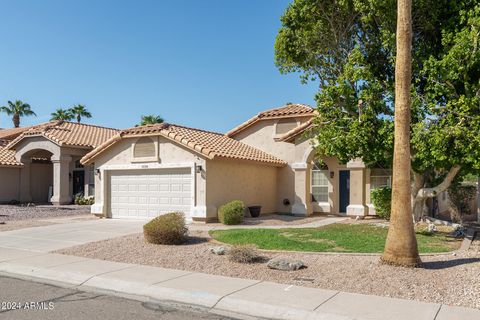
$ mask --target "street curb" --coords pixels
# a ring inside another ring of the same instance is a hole
[[[294,308],[282,307],[274,305],[259,303],[252,305],[252,302],[239,299],[228,298],[223,307],[217,307],[218,304],[228,297],[228,295],[219,299],[213,307],[210,307],[196,303],[199,301],[192,301],[189,303],[184,300],[166,299],[158,299],[147,295],[123,292],[83,284],[69,283],[65,281],[58,281],[38,276],[29,275],[0,271],[0,276],[35,282],[73,290],[104,294],[147,303],[176,305],[206,311],[213,314],[221,315],[231,317],[242,320],[264,319],[287,320],[369,320],[362,318],[355,317],[355,318],[329,313],[322,313]],[[189,291],[183,290],[186,296],[190,295]]]

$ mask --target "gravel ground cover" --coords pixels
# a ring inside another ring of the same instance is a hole
[[[45,226],[57,223],[62,223],[74,220],[82,220],[96,218],[90,214],[90,206],[78,206],[74,205],[64,206],[49,206],[45,205],[39,206],[34,206],[0,205],[0,232],[33,227]]]
[[[282,283],[367,294],[410,299],[476,308],[480,309],[480,252],[477,240],[468,252],[438,255],[422,256],[424,267],[414,269],[394,267],[380,264],[378,255],[350,255],[310,253],[260,252],[267,260],[279,256],[302,260],[309,268],[292,272],[288,272],[268,269],[265,263],[242,264],[229,261],[226,256],[221,256],[210,253],[210,248],[220,244],[210,239],[206,231],[191,231],[189,243],[181,246],[168,246],[146,244],[141,233],[109,240],[91,243],[58,251],[60,253],[113,261],[148,265],[236,277],[278,282]]]
[[[0,221],[26,220],[33,219],[40,219],[50,217],[61,217],[90,214],[90,206],[78,206],[76,205],[60,206],[43,205],[39,206],[29,206],[31,207],[16,205],[0,205]]]

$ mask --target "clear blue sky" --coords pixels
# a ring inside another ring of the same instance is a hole
[[[141,114],[160,114],[167,122],[224,132],[260,111],[291,102],[314,104],[315,84],[301,85],[298,75],[281,75],[274,64],[274,42],[280,23],[279,19],[290,0],[148,0],[128,1],[12,0],[0,2],[0,38],[2,42],[0,57],[0,105],[5,105],[7,100],[20,99],[30,104],[39,117],[22,118],[22,126],[48,121],[54,109],[80,103],[85,104],[95,117],[84,122],[120,128],[131,127],[138,122]],[[0,114],[0,127],[12,127],[11,120],[4,114]]]

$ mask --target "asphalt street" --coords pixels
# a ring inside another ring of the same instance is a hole
[[[46,319],[51,320],[62,319],[115,320],[160,319],[164,320],[197,319],[230,320],[230,318],[212,314],[206,311],[186,306],[141,302],[103,294],[79,291],[28,281],[4,277],[0,277],[0,319],[24,320],[31,319],[41,320]]]

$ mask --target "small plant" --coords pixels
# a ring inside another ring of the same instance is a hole
[[[391,210],[391,193],[392,191],[390,187],[381,187],[383,188],[378,188],[371,191],[371,196],[373,205],[375,209],[376,215],[387,220],[391,219],[390,218]]]
[[[258,254],[256,246],[252,245],[235,245],[227,252],[228,258],[229,260],[234,262],[241,263],[253,263],[259,261],[262,257]]]
[[[245,206],[243,202],[239,200],[235,200],[228,203],[220,207],[218,213],[218,217],[220,222],[227,225],[231,225],[240,224],[243,222],[244,218]]]
[[[145,240],[150,243],[157,244],[174,245],[178,245],[186,242],[188,235],[188,229],[185,223],[185,217],[183,213],[179,212],[174,212],[165,214],[155,218],[143,226]]]
[[[93,205],[95,202],[94,197],[84,197],[83,194],[77,194],[74,199],[74,203],[77,205]]]

